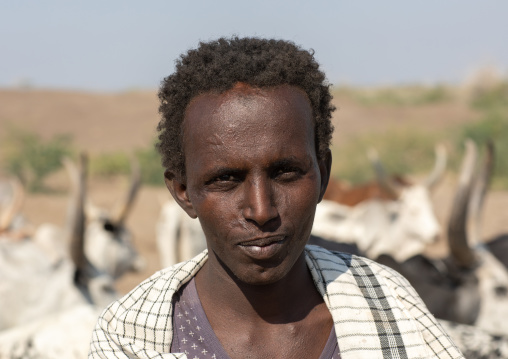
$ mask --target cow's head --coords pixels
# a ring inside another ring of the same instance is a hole
[[[140,185],[140,173],[137,163],[133,165],[130,187],[127,196],[114,215],[107,211],[90,205],[84,205],[88,202],[86,192],[86,181],[87,163],[86,156],[82,155],[78,166],[68,159],[64,163],[70,175],[72,184],[72,202],[69,208],[69,219],[68,223],[69,241],[71,248],[71,256],[76,266],[77,272],[77,280],[86,287],[90,289],[95,288],[94,280],[100,278],[109,278],[113,281],[128,271],[140,270],[144,264],[142,259],[133,245],[130,231],[126,228],[125,221],[131,209]],[[90,293],[90,295],[100,297],[101,294]]]
[[[371,150],[369,156],[375,170],[378,184],[395,199],[390,201],[386,201],[387,208],[390,218],[389,225],[379,239],[377,243],[373,243],[373,257],[383,254],[393,255],[397,260],[404,260],[415,254],[422,253],[427,245],[437,240],[441,233],[441,227],[436,217],[431,198],[432,191],[442,179],[446,169],[447,157],[445,146],[439,145],[435,148],[436,158],[434,168],[424,181],[417,183],[412,183],[408,180],[400,181],[387,176],[375,151]]]

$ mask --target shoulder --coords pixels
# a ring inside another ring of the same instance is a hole
[[[419,310],[421,315],[429,315],[426,306],[416,291],[405,277],[391,268],[364,257],[344,252],[332,251],[317,246],[307,245],[306,250],[307,260],[314,277],[320,281],[327,291],[336,290],[353,295],[360,295],[365,298],[377,300],[381,298],[387,299],[390,306],[396,306],[404,309],[411,308],[412,311]]]
[[[307,262],[317,288],[323,296],[334,319],[339,345],[342,350],[354,352],[363,350],[363,343],[368,342],[371,347],[381,351],[394,349],[390,343],[404,342],[404,346],[395,348],[407,353],[409,357],[417,357],[462,358],[460,352],[427,308],[417,293],[405,278],[397,272],[372,260],[347,253],[330,251],[316,246],[306,246]],[[385,342],[378,341],[380,337],[390,338]],[[385,328],[391,328],[388,333]]]
[[[156,273],[144,281],[120,299],[112,303],[103,311],[98,320],[92,340],[92,349],[95,343],[97,347],[104,346],[105,341],[108,346],[113,345],[121,351],[129,351],[125,348],[137,347],[160,351],[168,350],[172,336],[172,300],[175,293],[197,273],[207,259],[207,253],[206,250],[191,260],[173,265]],[[99,341],[104,343],[99,345]]]
[[[412,287],[406,279],[396,271],[386,266],[364,257],[354,254],[338,251],[331,251],[321,247],[313,245],[306,245],[306,253],[307,257],[312,260],[322,273],[333,272],[336,276],[342,272],[343,276],[348,276],[356,281],[360,280],[363,281],[367,280],[371,281],[375,280],[379,281],[382,285],[393,288],[406,288],[410,291],[416,293]]]

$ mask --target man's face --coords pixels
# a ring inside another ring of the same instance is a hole
[[[220,271],[231,273],[242,282],[253,284],[269,284],[284,278],[301,256],[311,231],[316,206],[325,190],[329,174],[330,156],[319,162],[316,157],[311,106],[305,93],[296,87],[286,86],[258,89],[239,83],[232,89],[222,94],[207,93],[194,98],[188,106],[185,117],[183,143],[186,167],[186,183],[173,184],[171,191],[190,216],[198,217],[206,237],[209,254],[208,264]]]

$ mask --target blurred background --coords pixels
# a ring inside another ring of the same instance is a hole
[[[111,209],[127,192],[131,159],[136,158],[141,166],[143,184],[126,223],[134,235],[135,245],[148,262],[144,271],[119,278],[119,291],[125,292],[160,268],[155,239],[155,227],[162,205],[169,197],[162,180],[162,168],[154,148],[158,119],[156,91],[161,79],[173,72],[175,58],[203,41],[231,35],[281,38],[291,40],[306,49],[312,49],[333,87],[334,100],[337,110],[334,114],[333,175],[357,184],[372,179],[374,174],[366,156],[367,148],[375,147],[389,172],[403,174],[417,180],[425,176],[433,166],[435,145],[442,142],[448,150],[449,160],[446,179],[432,195],[438,217],[444,224],[450,211],[465,139],[471,138],[480,145],[492,138],[496,147],[496,164],[491,188],[484,209],[483,237],[508,231],[508,48],[507,2],[492,0],[437,1],[411,2],[400,0],[376,1],[269,1],[243,2],[223,0],[211,1],[102,1],[72,2],[60,0],[34,1],[2,2],[0,14],[1,69],[0,74],[0,174],[19,176],[27,192],[22,212],[34,227],[47,222],[60,225],[65,222],[69,183],[60,159],[86,151],[90,157],[89,195],[94,204]]]

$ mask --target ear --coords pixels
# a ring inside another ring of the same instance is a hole
[[[321,176],[321,180],[319,202],[321,202],[327,188],[330,176],[332,160],[332,155],[330,150],[328,149],[325,155],[319,161],[319,168]]]
[[[166,186],[175,200],[186,213],[192,218],[197,218],[197,215],[190,200],[188,195],[186,181],[176,176],[167,169],[164,173],[164,177]]]

